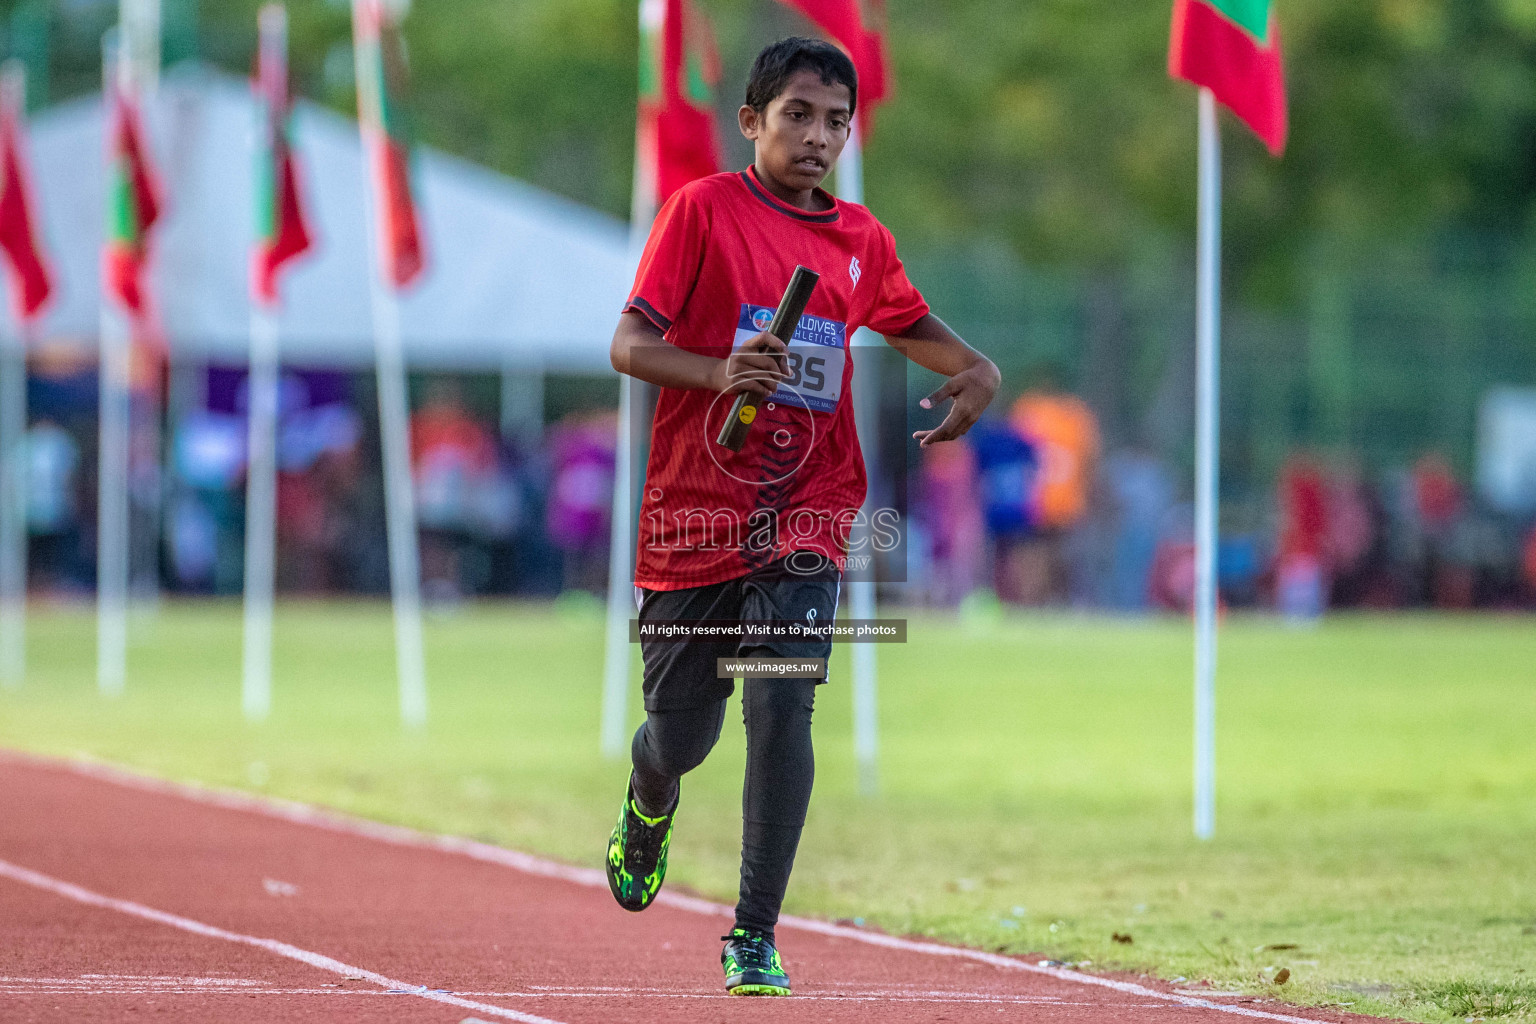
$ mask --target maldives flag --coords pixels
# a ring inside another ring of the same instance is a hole
[[[144,318],[148,311],[148,303],[141,279],[148,257],[149,232],[160,216],[159,190],[147,158],[142,127],[137,109],[130,95],[119,84],[111,87],[111,118],[109,160],[109,195],[107,237],[104,255],[105,287],[121,306],[136,318]]]
[[[1287,106],[1278,23],[1271,0],[1175,0],[1169,56],[1170,75],[1210,89],[1218,100],[1240,118],[1265,142],[1276,157],[1284,151],[1288,129]]]
[[[889,84],[884,36],[884,0],[782,0],[798,10],[821,28],[849,54],[855,65],[859,81],[859,104],[861,111],[873,111],[876,105],[889,95]],[[867,115],[861,112],[860,117],[867,122]]]
[[[709,24],[688,0],[643,0],[640,10],[641,25],[637,157],[640,173],[639,188],[648,193],[657,208],[687,182],[719,172],[721,163],[713,111],[714,90],[720,81],[720,63]]]
[[[407,81],[403,44],[391,6],[382,0],[353,0],[353,20],[360,115],[374,179],[380,242],[386,279],[399,289],[415,281],[425,267],[423,240],[411,189],[409,128],[401,101]]]
[[[17,319],[24,321],[36,315],[52,295],[52,278],[34,229],[32,190],[21,147],[21,113],[16,95],[7,93],[0,107],[0,246],[11,268],[13,301]]]
[[[307,251],[312,244],[298,192],[294,158],[291,143],[291,99],[288,87],[286,52],[286,15],[283,6],[274,3],[263,9],[260,16],[260,46],[256,92],[263,111],[262,125],[263,137],[257,165],[256,198],[257,243],[253,255],[253,292],[256,300],[271,305],[277,302],[277,274],[284,264]]]

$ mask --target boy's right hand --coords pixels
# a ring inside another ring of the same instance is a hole
[[[785,356],[787,348],[784,342],[776,336],[765,331],[748,340],[729,356],[718,363],[715,373],[715,390],[725,394],[744,392],[760,397],[765,397],[775,392],[779,382],[789,377]]]

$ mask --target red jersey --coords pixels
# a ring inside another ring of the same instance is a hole
[[[698,179],[672,194],[653,225],[626,310],[646,316],[677,347],[720,358],[767,327],[797,263],[817,272],[821,277],[789,347],[789,377],[763,405],[739,454],[714,443],[735,398],[705,389],[660,389],[638,530],[635,584],[649,589],[672,590],[723,582],[797,550],[817,551],[843,568],[849,533],[865,498],[866,478],[849,394],[854,366],[849,342],[858,327],[900,337],[930,310],[906,276],[891,235],[864,206],[839,201],[818,190],[832,208],[813,214],[773,197],[751,169]]]

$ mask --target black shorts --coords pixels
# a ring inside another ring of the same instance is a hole
[[[790,570],[782,558],[737,578],[715,584],[670,591],[640,589],[639,621],[771,620],[831,622],[835,617],[841,574],[834,564],[822,558],[816,570],[806,573]],[[757,655],[824,660],[831,655],[831,638],[802,640],[642,641],[644,706],[649,712],[701,707],[729,697],[734,691],[734,680],[717,678],[717,659]]]

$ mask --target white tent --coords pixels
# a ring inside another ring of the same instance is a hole
[[[608,343],[634,271],[624,222],[457,158],[422,148],[415,178],[428,252],[428,273],[402,300],[405,355],[411,366],[495,370],[511,368],[609,372]],[[156,231],[151,285],[174,359],[244,363],[250,342],[249,254],[253,238],[255,105],[247,82],[200,67],[183,67],[165,78],[145,113],[154,161],[165,187],[166,214]],[[355,122],[313,104],[298,102],[294,128],[305,206],[318,246],[290,268],[283,282],[282,357],[286,364],[361,366],[374,362],[369,283],[370,262],[359,136]],[[105,221],[103,108],[97,96],[46,109],[30,122],[30,142],[44,237],[55,264],[59,292],[41,327],[41,337],[95,339],[100,321],[100,249]]]

